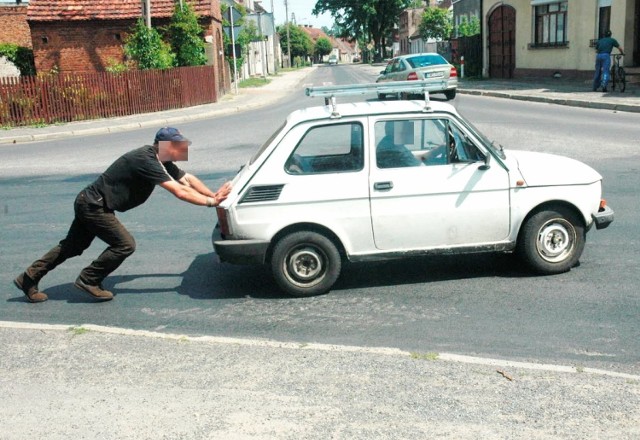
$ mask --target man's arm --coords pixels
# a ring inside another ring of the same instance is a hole
[[[161,183],[160,186],[170,192],[179,199],[196,205],[213,207],[218,205],[226,199],[231,190],[231,183],[227,182],[220,187],[217,192],[214,193],[210,190],[198,179],[194,175],[186,174],[178,181],[174,180]]]

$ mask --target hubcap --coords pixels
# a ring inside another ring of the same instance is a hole
[[[320,276],[324,271],[324,265],[322,256],[317,249],[309,247],[305,247],[292,250],[287,259],[287,273],[289,273],[291,277],[300,282],[305,283],[311,282]]]
[[[567,258],[572,252],[575,240],[575,232],[571,224],[565,220],[561,219],[555,219],[546,223],[540,230],[537,242],[537,249],[540,256],[548,262],[558,262]]]

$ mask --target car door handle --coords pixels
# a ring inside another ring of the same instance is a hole
[[[392,189],[394,184],[390,181],[386,182],[380,182],[374,183],[374,190],[381,191],[388,191]]]

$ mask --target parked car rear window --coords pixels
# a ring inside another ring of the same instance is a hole
[[[407,63],[413,68],[427,67],[434,65],[445,65],[449,63],[442,56],[435,54],[432,55],[423,55],[412,57],[406,59]]]

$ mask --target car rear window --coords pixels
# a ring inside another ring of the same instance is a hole
[[[412,57],[406,59],[407,63],[413,68],[427,67],[434,65],[444,65],[449,63],[442,56],[435,54],[431,55],[423,55]]]

